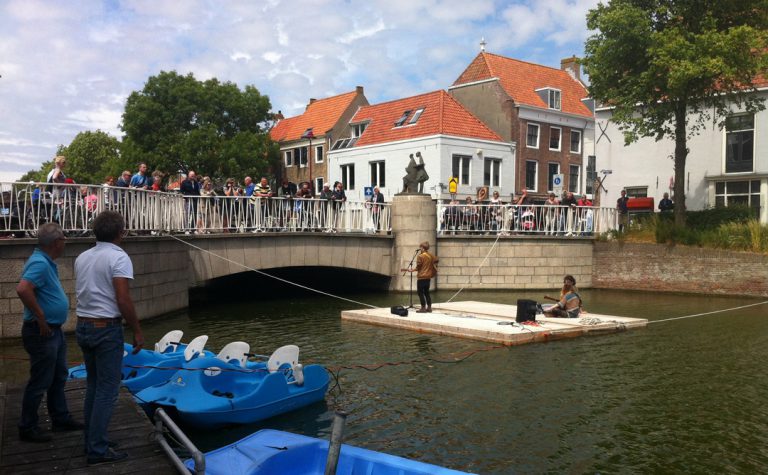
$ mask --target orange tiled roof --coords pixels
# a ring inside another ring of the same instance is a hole
[[[308,128],[313,128],[314,135],[318,137],[323,135],[333,127],[357,95],[357,91],[350,92],[318,100],[311,103],[303,114],[281,120],[270,130],[270,136],[273,141],[280,142],[299,140]]]
[[[497,141],[502,142],[500,137],[443,90],[432,92],[383,103],[361,107],[352,119],[352,123],[368,121],[369,124],[354,146],[356,147],[440,134]],[[403,126],[395,127],[395,123],[407,109],[412,112]],[[415,124],[407,124],[419,108],[425,109]]]
[[[561,91],[561,108],[562,112],[583,116],[592,117],[591,111],[580,100],[589,97],[586,87],[563,70],[517,60],[481,51],[454,83],[453,86],[494,78],[498,78],[503,89],[516,103],[545,109],[549,107],[535,91],[539,88],[552,87]]]

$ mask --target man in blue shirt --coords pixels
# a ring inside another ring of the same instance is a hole
[[[47,404],[53,431],[64,431],[83,430],[83,424],[72,419],[66,403],[64,388],[68,375],[66,349],[66,343],[61,328],[68,316],[69,302],[59,279],[57,266],[54,261],[63,254],[66,239],[59,225],[55,223],[45,223],[38,230],[38,246],[26,262],[16,291],[24,306],[24,319],[22,329],[23,346],[30,356],[30,378],[23,395],[21,418],[18,425],[21,440],[32,442],[49,442],[52,436],[42,433],[38,425],[38,411],[43,395],[47,393]]]
[[[146,163],[140,163],[138,172],[130,180],[130,188],[137,188],[147,190],[151,188],[153,181],[152,177],[148,175],[148,168]]]

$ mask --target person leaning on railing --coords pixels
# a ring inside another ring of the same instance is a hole
[[[197,221],[198,205],[201,187],[194,170],[189,170],[187,178],[181,182],[180,190],[185,200],[185,209],[186,217],[185,221],[186,233],[189,234],[190,229],[194,229]]]

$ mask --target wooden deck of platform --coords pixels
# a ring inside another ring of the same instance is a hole
[[[433,313],[417,313],[412,309],[407,317],[402,317],[392,314],[389,308],[355,310],[343,311],[341,315],[343,320],[400,328],[425,333],[431,333],[503,344],[511,346],[537,342],[579,337],[588,334],[620,332],[627,329],[646,327],[648,320],[642,319],[587,313],[578,319],[556,318],[547,318],[537,314],[535,323],[521,324],[515,322],[517,306],[473,301],[433,304]]]
[[[32,443],[19,441],[17,425],[20,412],[23,387],[9,387],[0,381],[0,474],[55,474],[59,473],[76,474],[174,474],[176,470],[159,445],[151,437],[154,428],[151,422],[126,389],[122,388],[110,425],[109,438],[119,443],[119,450],[127,452],[130,457],[118,463],[88,467],[85,457],[82,432],[51,432],[53,439],[48,443]],[[65,389],[69,408],[76,420],[83,421],[83,402],[85,394],[85,380],[69,380]],[[46,432],[51,430],[44,399],[40,409],[40,426]]]

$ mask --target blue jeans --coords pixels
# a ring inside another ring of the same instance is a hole
[[[89,457],[101,457],[107,452],[108,446],[107,431],[120,389],[122,361],[124,348],[123,341],[123,330],[119,319],[115,319],[112,325],[104,327],[96,327],[91,323],[78,322],[76,333],[78,344],[82,350],[87,373],[87,387],[84,405],[85,443],[86,450]]]
[[[23,345],[30,357],[30,379],[26,386],[23,397],[21,418],[18,425],[19,429],[23,431],[36,428],[38,424],[38,411],[43,395],[47,393],[47,406],[52,422],[57,423],[63,423],[69,420],[70,416],[65,397],[64,387],[68,376],[66,350],[66,344],[60,325],[50,325],[52,333],[50,337],[41,337],[37,321],[24,321],[22,328]]]

